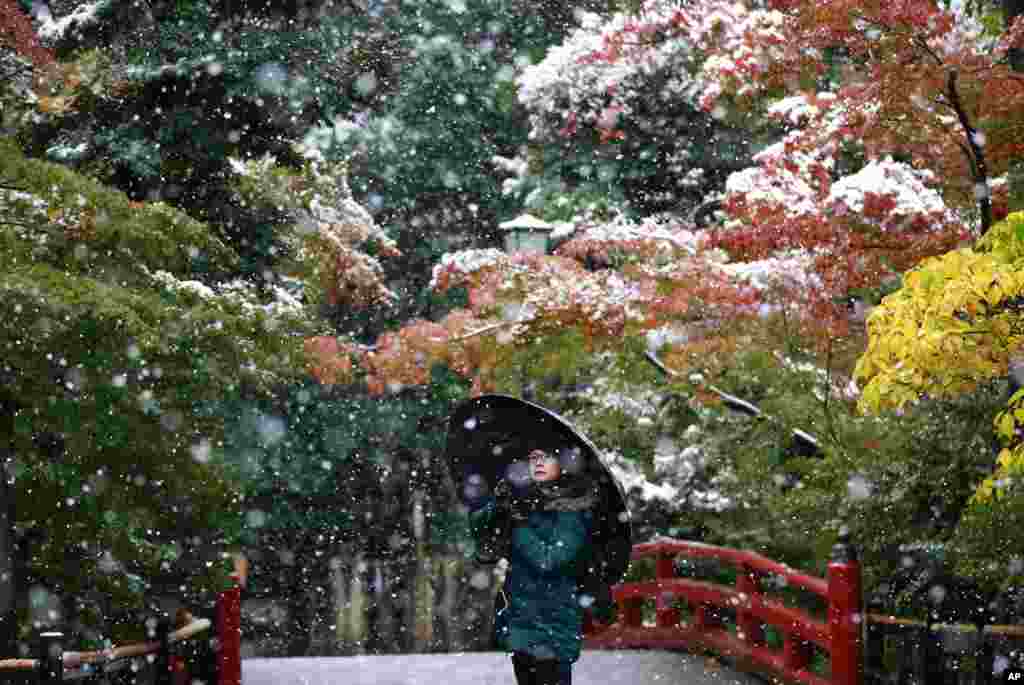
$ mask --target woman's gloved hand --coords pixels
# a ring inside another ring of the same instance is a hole
[[[510,483],[505,479],[500,479],[495,486],[493,492],[496,509],[500,512],[510,512],[512,507],[513,491]]]
[[[471,528],[476,542],[476,562],[484,564],[495,564],[502,558],[508,558],[511,526],[510,522],[513,493],[510,483],[500,479],[492,491],[494,509],[485,508],[470,514],[472,526],[474,514],[477,518],[476,528]]]
[[[522,522],[527,520],[530,513],[541,509],[543,502],[541,494],[533,482],[528,482],[516,490],[510,504],[510,511],[513,522]]]

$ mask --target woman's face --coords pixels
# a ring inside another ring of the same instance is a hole
[[[528,458],[530,466],[530,470],[533,480],[537,482],[548,482],[556,480],[561,476],[561,467],[558,458],[541,450],[537,449],[529,453]]]

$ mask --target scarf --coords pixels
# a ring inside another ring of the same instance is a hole
[[[564,476],[555,481],[531,484],[527,489],[513,500],[512,505],[513,512],[524,516],[532,511],[584,511],[595,507],[598,502],[598,491],[596,483],[587,478]]]

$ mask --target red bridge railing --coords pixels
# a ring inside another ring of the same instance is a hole
[[[735,659],[740,669],[765,673],[790,682],[812,685],[860,685],[863,681],[863,656],[861,586],[860,566],[846,538],[834,547],[826,578],[809,576],[756,553],[673,539],[634,546],[632,560],[654,559],[655,579],[623,583],[613,588],[613,596],[618,608],[618,622],[607,627],[588,620],[585,626],[585,645],[594,648],[619,648],[642,647],[696,650],[706,649]],[[731,586],[677,576],[676,558],[710,558],[730,565],[736,569],[736,583]],[[798,588],[822,599],[827,606],[827,617],[821,621],[806,611],[787,606],[761,589],[761,578],[773,577],[789,588]],[[825,676],[810,670],[815,648],[828,655],[829,671]],[[781,649],[769,645],[765,635],[767,625],[782,637]],[[644,604],[654,600],[653,620],[644,617]],[[678,603],[683,602],[691,614],[685,621]],[[735,615],[734,625],[727,625],[725,615]]]
[[[207,619],[193,619],[187,611],[182,614],[185,622],[172,632],[167,625],[161,626],[155,640],[90,651],[64,651],[62,632],[44,632],[39,635],[36,658],[0,659],[0,682],[28,682],[49,685],[70,680],[105,681],[106,674],[124,668],[130,660],[149,656],[155,666],[154,685],[187,685],[193,682],[185,659],[172,653],[172,645],[190,640],[211,629],[215,629],[213,657],[216,661],[214,685],[241,685],[241,632],[240,628],[241,588],[245,581],[244,573],[235,572],[231,587],[217,594],[214,610],[216,615],[213,623]]]

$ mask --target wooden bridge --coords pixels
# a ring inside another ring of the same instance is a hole
[[[860,564],[846,541],[837,545],[825,579],[809,576],[752,552],[682,541],[671,540],[634,546],[633,561],[653,560],[654,579],[621,584],[613,590],[621,619],[613,626],[587,625],[587,645],[607,648],[640,647],[694,651],[710,650],[731,659],[740,670],[762,673],[785,681],[813,685],[858,685],[863,682],[863,617]],[[687,567],[678,560],[703,560],[724,562],[733,568],[734,584],[730,586],[679,576]],[[817,618],[810,609],[794,608],[773,597],[767,585],[793,594],[808,593],[812,602],[822,605],[825,615]]]
[[[780,682],[811,685],[848,685],[920,683],[986,684],[1006,682],[1021,670],[1013,654],[1024,655],[1024,626],[986,626],[976,632],[864,613],[860,565],[847,539],[836,544],[825,578],[807,575],[756,553],[686,541],[666,539],[633,547],[630,581],[612,588],[618,619],[612,626],[585,620],[585,650],[572,678],[577,685],[674,682],[685,685],[753,685],[764,675]],[[129,678],[109,682],[164,685],[332,685],[339,682],[370,685],[511,684],[514,676],[506,655],[486,652],[326,658],[241,659],[241,588],[237,585],[218,595],[211,620],[195,619],[173,631],[164,623],[153,641],[95,652],[66,652],[58,634],[43,634],[35,658],[0,660],[0,682],[56,683],[71,680],[99,683],[134,659]],[[709,563],[715,567],[715,578],[706,579]]]

